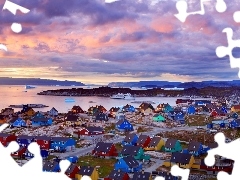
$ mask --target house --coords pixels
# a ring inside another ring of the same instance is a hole
[[[51,145],[51,137],[43,136],[36,136],[34,139],[40,147],[40,149],[49,150]]]
[[[49,152],[50,151],[43,149],[40,150],[41,156],[43,159],[44,159],[48,157],[49,156]],[[30,151],[29,152],[27,148],[26,151],[24,153],[24,158],[29,159],[34,157],[34,153],[33,155]]]
[[[194,100],[195,102],[194,101],[195,105],[199,106],[197,105],[204,105],[202,106],[209,104],[211,104],[211,101],[209,100]]]
[[[93,107],[93,106],[89,108],[88,111],[88,115],[93,116],[95,114],[100,112],[98,108],[97,107]]]
[[[20,147],[19,150],[13,153],[11,153],[11,156],[15,158],[23,159],[24,157],[24,153],[26,152],[27,148],[25,147]]]
[[[75,178],[75,176],[80,170],[80,168],[75,164],[71,164],[68,168],[65,173],[69,178]]]
[[[6,115],[0,115],[0,125],[6,123],[7,123],[8,116]]]
[[[152,180],[152,177],[150,172],[144,172],[143,170],[140,172],[134,172],[132,180]]]
[[[135,107],[131,105],[127,104],[128,105],[123,106],[122,110],[125,112],[133,112],[131,113],[135,112]]]
[[[165,152],[173,152],[171,153],[175,152],[179,152],[182,151],[182,147],[179,141],[175,139],[170,138],[168,139],[167,140],[165,144]]]
[[[102,112],[101,112],[97,114],[95,118],[95,121],[102,121],[102,122],[110,120],[108,119],[108,115]]]
[[[162,112],[164,112],[165,106],[169,105],[167,104],[161,103],[163,104],[159,104],[155,109],[156,114],[157,113]]]
[[[55,149],[53,150],[63,152],[67,151],[70,151],[75,148],[76,142],[74,139],[65,137],[52,137],[51,142],[50,149]]]
[[[31,120],[32,127],[46,126],[50,126],[54,123],[53,122],[52,118],[47,118],[43,117],[41,118],[39,117],[35,117],[32,119]]]
[[[120,170],[120,169],[116,170],[112,170],[108,177],[104,178],[104,180],[130,180],[130,178],[128,174],[128,173],[125,172]]]
[[[38,111],[38,112],[35,113],[31,118],[31,119],[38,118],[44,118],[45,117],[43,113],[42,115],[42,113]]]
[[[232,120],[229,124],[229,127],[232,128],[239,128],[240,126],[240,119],[236,119]]]
[[[137,134],[133,133],[127,135],[126,136],[122,142],[122,145],[131,145],[135,146],[137,142],[138,138]]]
[[[153,171],[152,174],[152,176],[156,176],[154,177],[160,176],[165,178],[165,180],[179,180],[180,178],[176,176],[173,176],[170,172],[162,171]]]
[[[66,125],[71,126],[77,126],[81,125],[81,121],[79,117],[80,116],[74,115],[67,115],[67,117],[66,115],[64,119],[66,124]]]
[[[35,112],[31,107],[28,107],[28,105],[23,105],[23,109],[22,109],[21,113],[26,115],[28,116],[32,116],[36,113]]]
[[[200,142],[192,141],[191,141],[188,146],[188,153],[193,155],[196,156],[202,155],[204,152],[203,146]]]
[[[82,129],[81,129],[74,133],[78,136],[78,138],[84,139],[88,139],[88,140],[97,138],[102,137],[103,137],[104,133],[104,129],[101,127],[86,127]]]
[[[146,151],[158,151],[163,150],[165,143],[163,139],[160,137],[156,136],[152,138],[148,146],[143,149]]]
[[[171,157],[170,161],[166,161],[162,164],[165,165],[163,166],[170,167],[174,165],[178,165],[181,168],[187,169],[191,169],[193,166],[195,162],[195,160],[193,156],[194,155],[183,153],[177,152],[173,152],[171,156]]]
[[[0,114],[3,115],[7,116],[15,114],[14,113],[14,109],[12,108],[4,108],[6,109],[2,109]]]
[[[11,134],[4,133],[0,133],[0,141],[2,145],[6,147],[10,142],[15,141],[16,141],[17,137],[15,135]]]
[[[133,126],[128,120],[124,119],[119,120],[116,124],[116,126],[115,126],[118,131],[133,131],[134,129],[133,130]]]
[[[240,112],[240,105],[233,105],[231,108],[231,112],[237,112],[235,113]]]
[[[25,121],[21,118],[19,117],[14,117],[16,118],[11,118],[13,119],[9,121],[10,126],[13,127],[26,127],[27,125]]]
[[[48,115],[53,116],[58,116],[58,111],[53,107],[49,112],[48,110]]]
[[[165,118],[160,114],[155,114],[153,117],[153,121],[156,122],[165,122]]]
[[[140,112],[144,114],[144,115],[148,115],[153,113],[154,111],[154,107],[149,103],[144,103],[146,102],[143,103],[139,106],[140,110]]]
[[[231,113],[230,112],[229,118],[232,118],[237,119],[238,118],[238,114],[235,112]]]
[[[111,117],[116,118],[118,115],[122,110],[118,107],[112,107],[109,111],[109,117]]]
[[[17,138],[16,142],[20,145],[18,146],[27,147],[28,147],[29,144],[33,142],[35,142],[35,136],[20,135],[17,137]]]
[[[92,152],[93,155],[95,156],[107,158],[105,157],[116,157],[118,155],[117,150],[114,144],[112,143],[110,143],[98,142],[95,147],[93,151]]]
[[[80,106],[78,106],[74,105],[71,110],[72,113],[75,114],[84,113],[84,112]]]
[[[99,178],[99,174],[95,167],[87,166],[81,166],[79,171],[75,176],[75,177],[77,180],[81,180],[83,176],[88,176],[92,179],[90,180],[98,180]]]
[[[184,120],[184,117],[185,115],[183,111],[169,111],[168,113],[168,117],[174,120],[175,121]]]
[[[59,163],[52,161],[54,162],[48,161],[46,161],[43,166],[43,171],[46,172],[60,172],[60,168]]]
[[[150,158],[150,156],[149,155],[145,155],[144,152],[143,148],[139,146],[131,146],[127,145],[125,146],[124,146],[119,154],[119,157],[127,157],[131,156],[135,158],[137,160],[149,160]]]
[[[151,138],[147,135],[140,135],[136,143],[137,146],[141,146],[143,148],[147,147],[149,144],[151,140]]]
[[[139,163],[134,157],[130,156],[126,157],[124,157],[119,159],[117,163],[115,163],[114,168],[116,170],[120,170],[127,173],[136,172],[141,171],[142,169],[142,164]]]
[[[187,114],[190,115],[194,115],[196,112],[195,107],[192,105],[190,105],[187,110]]]

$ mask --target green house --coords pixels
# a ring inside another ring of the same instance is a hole
[[[144,152],[143,148],[139,146],[137,146],[125,145],[122,150],[119,154],[119,157],[125,157],[132,156],[137,160],[150,160],[150,156],[149,155],[145,155]]]
[[[156,122],[164,122],[165,120],[165,118],[160,114],[155,114],[153,117],[153,121]]]
[[[180,142],[179,141],[175,139],[169,138],[170,139],[166,139],[168,140],[166,141],[164,149],[165,149],[165,152],[169,152],[171,153],[176,152],[180,152],[182,151],[182,147]]]

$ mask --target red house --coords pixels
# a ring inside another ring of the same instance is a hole
[[[71,164],[68,169],[67,169],[65,173],[68,177],[72,179],[76,177],[74,176],[79,172],[80,168],[75,164]]]
[[[37,142],[37,143],[40,147],[41,149],[48,150],[50,149],[51,141],[51,137],[43,136],[39,136],[35,137],[35,142]]]
[[[71,111],[73,114],[84,113],[84,112],[80,106],[73,106],[73,109],[72,107]]]
[[[109,143],[99,142],[96,144],[96,146],[92,152],[92,155],[100,157],[114,157],[118,156],[118,153],[116,148],[114,144],[113,143]]]
[[[78,138],[90,138],[94,136],[94,137],[103,135],[104,133],[104,129],[100,127],[88,127],[84,128],[80,130],[79,130],[76,132],[74,133],[78,135]]]
[[[26,152],[27,148],[25,147],[20,147],[19,150],[11,154],[12,157],[19,158],[24,158],[24,153]]]
[[[0,141],[2,144],[2,145],[6,147],[11,141],[16,141],[17,137],[15,135],[11,134],[4,133],[0,133]]]
[[[233,161],[229,160],[225,160],[220,162],[215,163],[215,165],[213,166],[207,166],[204,162],[204,160],[201,160],[200,169],[203,170],[207,171],[208,172],[213,172],[211,173],[216,174],[221,171],[224,171],[231,174],[232,173],[233,165]]]
[[[145,135],[140,135],[136,143],[138,145],[136,146],[141,146],[143,148],[148,147],[149,143],[151,142],[151,138],[149,136]]]
[[[111,172],[108,177],[104,178],[104,180],[117,180],[115,179],[120,180],[129,180],[130,179],[129,175],[125,172],[118,170],[115,170],[111,171]]]

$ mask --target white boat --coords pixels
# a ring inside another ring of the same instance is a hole
[[[72,98],[67,98],[66,97],[65,102],[74,102],[76,101]]]
[[[126,94],[120,93],[117,94],[110,97],[112,99],[120,99],[131,100],[135,100],[135,98],[129,93]]]
[[[34,86],[26,85],[25,88],[26,89],[32,89],[37,87]]]

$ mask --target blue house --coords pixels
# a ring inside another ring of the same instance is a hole
[[[74,139],[65,137],[52,137],[50,148],[55,150],[58,151],[63,152],[70,151],[75,148],[76,142]]]
[[[31,120],[33,128],[34,127],[44,126],[48,126],[52,125],[53,121],[52,118],[44,118],[46,117],[40,118],[36,117]]]
[[[209,129],[213,129],[213,123],[209,123],[208,125],[207,123],[207,128]]]
[[[191,115],[195,114],[196,111],[194,106],[192,105],[190,105],[187,110],[187,112],[190,116]]]
[[[124,139],[122,142],[123,147],[125,145],[131,145],[135,146],[138,139],[138,136],[134,133],[130,134],[128,134]]]
[[[11,119],[9,123],[11,127],[26,127],[27,125],[25,121],[21,118],[17,117],[18,118],[13,118],[12,121]]]
[[[37,112],[32,116],[32,120],[34,118],[44,118],[45,117],[42,113],[38,111],[39,112]]]
[[[77,163],[78,161],[78,157],[76,156],[70,156],[66,158],[69,162],[73,163]]]
[[[142,170],[142,164],[140,164],[137,160],[136,161],[134,157],[130,156],[126,157],[124,157],[119,159],[117,163],[115,163],[114,168],[115,170],[119,170],[127,173],[136,172],[138,172]]]
[[[49,155],[49,151],[42,149],[40,151],[42,158],[47,158]],[[27,150],[26,151],[24,154],[24,157],[28,159],[35,157],[34,156],[32,153]]]
[[[236,119],[238,118],[238,114],[235,112],[231,114],[230,117]]]
[[[128,112],[135,112],[135,107],[131,105],[128,104],[122,108],[123,111]]]
[[[203,106],[209,104],[211,104],[211,101],[207,100],[195,100],[195,105],[198,106]]]
[[[227,114],[228,112],[226,107],[224,106],[221,107],[221,112]]]
[[[123,119],[119,120],[116,124],[116,126],[115,126],[117,130],[122,131],[133,131],[134,129],[133,130],[133,125],[127,120],[126,119]]]
[[[229,123],[229,127],[232,128],[239,128],[240,126],[240,119],[236,119],[234,120]]]
[[[168,104],[164,104],[163,111],[165,113],[167,113],[174,110],[172,106],[167,103]]]
[[[184,121],[185,120],[184,117],[185,115],[183,111],[171,111],[169,112],[168,113],[168,117],[172,119],[172,120],[179,121]]]
[[[192,141],[191,141],[188,146],[187,152],[190,154],[194,155],[192,156],[197,156],[201,155],[205,153],[204,150],[203,146],[200,142]]]
[[[43,167],[43,171],[46,172],[60,172],[60,168],[59,163],[55,162],[52,162],[48,161],[44,163]]]
[[[28,147],[29,144],[33,142],[35,142],[35,137],[33,136],[21,135],[17,137],[17,140],[16,140],[19,145],[19,146],[24,147]]]

